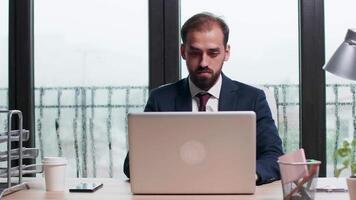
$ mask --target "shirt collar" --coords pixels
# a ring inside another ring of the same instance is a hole
[[[217,81],[216,82],[208,91],[205,91],[196,86],[191,80],[189,75],[189,78],[188,76],[190,92],[193,98],[197,94],[203,92],[207,92],[213,96],[214,97],[218,99],[219,99],[221,89],[222,81],[222,77],[221,72],[220,74]]]

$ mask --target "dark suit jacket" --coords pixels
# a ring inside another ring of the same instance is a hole
[[[222,74],[222,83],[218,108],[219,111],[254,111],[256,114],[257,125],[256,132],[256,172],[259,176],[258,185],[274,181],[280,179],[280,174],[277,160],[283,153],[280,138],[269,108],[264,92],[261,90],[236,81],[234,81]],[[162,86],[153,90],[152,90],[145,108],[145,112],[176,111],[192,111],[192,101],[189,86],[189,80],[186,78],[175,83]],[[124,172],[128,178],[129,176],[129,156],[127,155],[124,165]]]

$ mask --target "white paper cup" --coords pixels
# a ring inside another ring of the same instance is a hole
[[[67,163],[66,159],[62,157],[45,157],[42,163],[44,168],[45,179],[46,187],[46,191],[64,191],[65,189],[65,171]]]

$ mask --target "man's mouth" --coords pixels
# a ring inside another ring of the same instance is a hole
[[[211,70],[207,69],[205,70],[199,70],[198,69],[197,74],[210,74],[213,72]]]
[[[196,73],[198,76],[204,76],[202,77],[209,76],[212,74],[210,71],[209,71],[200,71]]]

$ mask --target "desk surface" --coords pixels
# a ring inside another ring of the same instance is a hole
[[[253,195],[132,195],[130,191],[130,186],[128,182],[120,179],[105,179],[101,178],[95,179],[90,178],[86,179],[67,179],[67,189],[65,192],[46,192],[45,190],[44,179],[40,178],[29,178],[24,180],[29,183],[31,189],[20,191],[4,197],[3,200],[20,200],[24,199],[29,200],[43,200],[48,199],[55,200],[59,199],[74,200],[86,199],[91,200],[117,199],[128,200],[154,200],[158,199],[171,200],[186,199],[188,200],[203,199],[242,200],[278,200],[282,199],[282,190],[280,181],[275,182],[261,186],[256,186],[256,193]],[[68,188],[72,187],[81,181],[96,182],[103,182],[104,187],[93,193],[69,193]],[[318,193],[316,195],[316,200],[347,200],[349,197],[347,192],[333,193]]]

